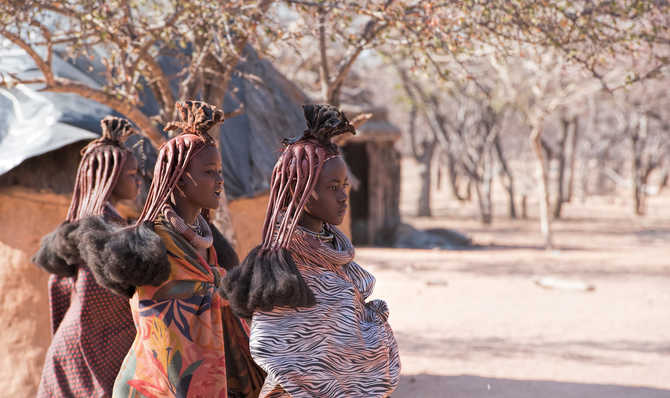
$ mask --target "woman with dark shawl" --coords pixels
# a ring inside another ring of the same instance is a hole
[[[148,196],[137,225],[119,230],[103,224],[98,232],[86,235],[88,243],[101,248],[95,261],[96,277],[107,287],[130,298],[137,333],[116,380],[113,398],[150,397],[242,397],[249,398],[258,396],[265,375],[252,360],[249,352],[247,324],[232,313],[229,304],[218,292],[225,269],[238,265],[237,256],[223,236],[209,223],[209,210],[218,208],[223,188],[220,154],[208,131],[223,120],[223,112],[204,102],[188,101],[176,104],[182,121],[168,123],[166,131],[177,130],[181,133],[168,141],[160,148]]]
[[[347,206],[347,168],[331,138],[355,130],[344,114],[334,107],[326,105],[308,105],[303,108],[308,126],[301,137],[287,141],[271,176],[271,190],[261,244],[252,250],[240,266],[230,271],[224,280],[224,289],[233,309],[242,317],[252,317],[250,343],[252,358],[268,373],[260,397],[388,397],[399,382],[400,365],[397,345],[387,320],[388,310],[386,303],[380,300],[366,301],[372,292],[375,281],[374,277],[354,262],[354,249],[349,239],[335,226],[342,222]]]
[[[49,291],[53,338],[46,356],[37,397],[94,397],[111,396],[114,380],[124,358],[136,334],[128,301],[115,295],[98,285],[87,263],[83,259],[88,248],[83,243],[82,236],[88,228],[87,222],[81,220],[86,216],[101,215],[107,222],[125,226],[126,222],[113,207],[119,200],[134,199],[138,192],[137,161],[130,151],[123,147],[122,141],[134,131],[127,120],[109,116],[101,121],[102,136],[88,144],[82,151],[82,157],[76,175],[74,190],[66,221],[57,229],[42,239],[41,246],[33,261],[52,274],[49,280]]]

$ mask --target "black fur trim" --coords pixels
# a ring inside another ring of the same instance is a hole
[[[230,270],[240,264],[238,255],[228,241],[214,225],[210,223],[209,225],[213,235],[213,243],[217,256],[218,265],[228,270]]]
[[[98,283],[115,293],[123,296],[130,297],[134,294],[135,286],[150,285],[156,286],[168,279],[170,272],[170,266],[167,256],[167,251],[160,237],[154,232],[152,223],[147,222],[137,227],[131,227],[119,228],[104,222],[101,217],[89,217],[80,221],[87,231],[79,245],[80,251],[84,260],[92,270]]]
[[[66,277],[71,277],[75,275],[78,267],[82,260],[77,245],[80,233],[79,222],[63,222],[60,226],[53,231],[42,238],[39,249],[32,259],[33,262],[50,273]]]
[[[304,280],[297,267],[290,252],[285,249],[262,250],[259,246],[254,248],[240,265],[227,272],[223,282],[223,292],[229,301],[234,312],[239,316],[245,318],[250,318],[255,310],[270,311],[276,306],[299,307],[310,307],[315,305],[316,301],[313,293]]]

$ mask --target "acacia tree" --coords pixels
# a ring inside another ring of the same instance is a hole
[[[436,82],[429,79],[422,79],[417,75],[412,76],[396,61],[396,68],[402,81],[403,91],[410,103],[412,114],[421,113],[424,129],[409,132],[410,141],[415,141],[417,135],[434,145],[439,145],[441,153],[445,154],[450,176],[450,182],[454,196],[460,200],[465,200],[466,196],[461,194],[456,173],[463,173],[468,180],[468,187],[474,187],[478,202],[482,223],[491,224],[493,214],[492,185],[496,171],[500,174],[502,183],[509,195],[509,212],[511,217],[516,217],[516,208],[514,202],[514,180],[503,150],[500,134],[507,109],[507,104],[498,100],[494,79],[484,79],[465,81]],[[480,59],[472,63],[467,67],[472,73],[490,74],[485,63]],[[422,186],[425,187],[431,180],[427,179]]]
[[[512,91],[528,93],[517,97],[523,105],[520,110],[531,131],[529,139],[537,159],[538,184],[540,195],[541,228],[547,249],[552,247],[548,177],[545,155],[542,146],[543,122],[570,97],[583,97],[586,92],[579,84],[589,79],[581,72],[585,72],[609,93],[619,87],[652,78],[659,74],[670,61],[668,46],[670,42],[670,5],[667,1],[657,2],[638,1],[622,2],[562,1],[556,2],[539,2],[532,0],[520,0],[497,2],[472,0],[462,2],[457,6],[447,3],[425,9],[432,15],[431,21],[439,21],[423,26],[417,25],[405,31],[412,34],[409,40],[420,44],[412,46],[424,51],[406,53],[416,65],[431,69],[445,80],[454,80],[454,65],[460,66],[460,71],[469,76],[468,68],[462,60],[477,53],[493,53],[500,72],[509,68],[499,66],[509,64],[505,59],[530,59],[529,54],[548,54],[563,67],[571,69],[574,79],[563,73],[563,83],[554,86],[560,88],[553,90],[557,95],[544,95],[551,79],[543,82],[541,77],[556,71],[556,62],[526,63],[533,71],[527,80],[517,82],[521,88],[517,90],[516,83],[507,86]],[[627,73],[612,73],[613,65],[626,63]],[[589,83],[589,92],[596,87]]]
[[[507,87],[518,93],[527,92],[518,97],[519,110],[530,129],[529,141],[536,155],[541,211],[541,227],[548,249],[552,246],[547,162],[542,143],[545,120],[565,105],[587,96],[601,87],[610,92],[619,87],[654,77],[670,62],[668,47],[670,40],[670,4],[663,2],[632,1],[628,2],[608,2],[576,1],[540,2],[532,0],[518,0],[503,2],[492,2],[481,0],[471,0],[456,3],[446,2],[428,2],[416,8],[403,21],[402,28],[391,32],[402,32],[402,38],[392,36],[386,41],[399,57],[412,60],[414,65],[451,82],[465,78],[476,80],[482,76],[473,72],[467,59],[484,54],[492,55],[499,66],[507,64],[506,59],[526,60],[532,83],[525,81],[519,82],[526,88]],[[532,62],[531,54],[550,54],[551,62]],[[624,62],[627,67],[627,73],[612,73],[613,66]],[[565,198],[561,197],[554,209],[558,215]],[[570,133],[570,140],[564,139],[566,146],[576,138],[576,134]],[[544,81],[532,77],[545,75],[554,76]],[[573,150],[570,155],[570,163],[574,163]],[[543,94],[547,87],[554,93]],[[565,71],[556,70],[556,65],[560,65]],[[581,85],[588,81],[588,89]]]
[[[561,134],[558,144],[558,163],[559,173],[557,180],[556,198],[554,202],[553,213],[553,217],[557,219],[561,217],[564,203],[568,203],[572,200],[574,188],[574,180],[578,141],[580,132],[580,117],[577,115],[571,115],[565,111],[560,116]]]
[[[47,0],[10,0],[0,5],[0,34],[29,55],[41,73],[41,77],[27,80],[18,75],[2,73],[2,85],[25,84],[40,85],[42,91],[77,94],[105,105],[122,114],[138,126],[141,132],[157,146],[163,141],[161,126],[176,116],[174,109],[175,100],[200,99],[220,104],[238,60],[242,57],[244,46],[255,40],[256,28],[271,4],[271,0],[246,1],[158,0],[70,0],[55,2]],[[59,76],[53,65],[54,54],[77,62],[88,61],[91,72],[96,75],[99,85],[93,85]],[[157,114],[147,114],[142,109],[142,97],[147,86],[160,106]],[[171,65],[177,70],[170,75],[161,65],[161,57],[172,57]],[[179,89],[175,90],[170,85],[176,81]]]
[[[445,118],[447,127],[444,131],[448,133],[449,150],[458,161],[462,168],[473,183],[478,202],[481,221],[485,224],[491,224],[493,216],[493,181],[496,165],[494,151],[499,150],[502,155],[502,146],[496,148],[496,142],[500,145],[499,137],[501,114],[497,112],[486,102],[468,92],[467,87],[459,87],[458,98],[451,97],[450,111],[455,117]]]
[[[410,142],[411,154],[421,167],[420,174],[421,184],[417,206],[417,215],[428,217],[432,216],[432,205],[431,201],[432,193],[432,174],[434,157],[437,152],[438,146],[438,129],[433,122],[429,114],[426,106],[419,101],[427,96],[417,82],[410,77],[407,70],[398,64],[396,64],[396,69],[401,80],[403,89],[410,106],[407,134]],[[428,124],[428,128],[417,128],[417,123],[420,114],[423,120]],[[451,184],[453,187],[456,183],[452,178]]]
[[[446,89],[438,88],[430,89],[428,84],[410,72],[398,61],[394,65],[402,83],[404,97],[410,106],[408,122],[408,128],[406,132],[410,142],[411,152],[415,159],[421,166],[421,187],[418,202],[418,214],[422,216],[430,216],[432,212],[431,199],[433,172],[435,167],[441,167],[434,160],[437,154],[439,160],[444,159],[452,195],[459,201],[465,201],[470,199],[470,182],[468,182],[466,192],[462,193],[461,184],[462,178],[465,173],[457,152],[452,149],[452,142],[450,121],[445,114],[444,103]],[[460,119],[459,125],[461,133],[464,120]]]
[[[0,4],[0,34],[25,52],[33,61],[42,76],[29,79],[17,74],[0,73],[0,85],[30,84],[38,86],[41,91],[76,94],[107,106],[130,119],[157,149],[164,141],[166,136],[160,132],[165,123],[176,118],[175,101],[195,99],[221,105],[236,64],[242,57],[246,45],[257,41],[257,29],[273,0],[242,1],[164,0],[67,0],[56,2],[48,0],[10,0]],[[96,84],[69,79],[58,74],[54,66],[54,56],[87,66]],[[233,243],[234,234],[225,196],[213,220]],[[142,99],[148,96],[148,89],[158,104],[157,113],[149,114]],[[243,108],[227,111],[226,118],[243,112]]]
[[[268,21],[268,31],[275,35],[278,31],[282,36],[282,41],[273,38],[272,42],[278,44],[273,49],[280,65],[284,66],[288,75],[299,81],[306,90],[319,100],[338,106],[341,102],[342,92],[355,65],[365,51],[379,47],[386,41],[386,33],[396,25],[410,10],[406,8],[406,2],[393,0],[366,0],[362,1],[342,0],[304,1],[300,0],[284,0],[273,7],[273,18]],[[286,45],[295,51],[286,52]]]
[[[550,200],[551,206],[551,212],[554,219],[561,219],[562,213],[563,205],[571,201],[574,181],[574,171],[576,160],[576,148],[578,143],[579,131],[579,121],[580,115],[573,113],[582,106],[581,102],[576,106],[561,106],[548,122],[557,132],[556,137],[550,137],[544,134],[541,139],[541,143],[544,153],[546,161],[546,166],[548,170],[552,169],[552,163],[555,163],[557,174],[553,180],[555,188],[550,190],[550,195],[553,194],[553,198]]]
[[[621,120],[614,110],[612,97],[608,94],[601,92],[589,99],[589,104],[586,110],[585,134],[581,137],[579,149],[581,159],[583,163],[581,181],[583,200],[593,194],[603,194],[611,191],[613,186],[624,183],[624,179],[617,177],[623,169],[626,156],[625,145],[626,137],[621,133],[622,127]]]
[[[667,92],[667,85],[654,82],[647,82],[625,92],[617,93],[614,99],[614,115],[618,120],[619,130],[628,142],[630,150],[630,185],[633,196],[634,212],[638,215],[646,215],[646,204],[648,195],[653,191],[650,185],[650,178],[653,172],[662,169],[667,160],[667,154],[670,149],[670,123],[668,119],[669,115],[667,110],[670,103],[670,97]]]
[[[530,130],[529,139],[533,151],[536,157],[536,176],[538,183],[541,231],[547,248],[553,248],[553,239],[551,225],[551,202],[549,184],[548,162],[546,156],[546,145],[543,146],[543,132],[547,118],[561,106],[577,103],[600,90],[600,84],[589,75],[585,74],[555,53],[549,51],[524,58],[517,58],[514,62],[492,58],[495,68],[508,96]]]
[[[669,99],[667,91],[668,79],[659,81],[643,81],[625,90],[619,90],[612,94],[602,92],[592,99],[586,116],[589,134],[585,135],[582,149],[584,160],[588,165],[582,177],[584,194],[594,193],[600,194],[619,189],[631,194],[634,214],[643,215],[646,211],[646,201],[648,196],[660,192],[666,182],[666,172],[668,165],[668,153],[670,142],[670,127],[668,109]],[[658,171],[658,185],[652,185],[651,177]]]

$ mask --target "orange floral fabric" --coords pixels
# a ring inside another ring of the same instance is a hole
[[[165,397],[203,398],[256,397],[263,383],[264,374],[253,362],[249,354],[248,341],[249,329],[245,322],[234,316],[227,301],[216,292],[215,284],[226,271],[216,264],[216,254],[213,247],[209,249],[209,259],[215,263],[210,265],[195,249],[164,220],[158,220],[155,225],[155,231],[162,239],[167,249],[171,270],[169,279],[160,286],[139,286],[131,301],[133,316],[138,333],[119,373],[114,388],[114,398]]]

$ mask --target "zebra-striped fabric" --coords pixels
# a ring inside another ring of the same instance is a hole
[[[327,229],[334,234],[335,245],[331,246],[299,230],[295,231],[290,248],[297,266],[308,285],[315,294],[317,305],[311,308],[276,308],[269,312],[256,312],[252,320],[250,347],[253,358],[268,374],[260,397],[349,397],[388,397],[399,382],[400,364],[398,347],[388,321],[388,308],[383,300],[365,301],[373,291],[375,278],[353,261],[354,250],[349,239],[336,228],[328,225]]]

